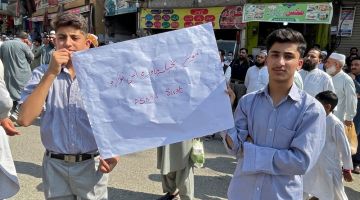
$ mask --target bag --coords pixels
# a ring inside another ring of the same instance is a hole
[[[192,161],[193,161],[195,167],[199,168],[203,167],[203,166],[205,162],[205,158],[203,142],[199,139],[193,139],[193,144],[191,154],[190,156]]]
[[[353,155],[356,154],[358,145],[357,135],[355,129],[354,123],[352,121],[352,126],[345,126],[345,132],[350,145],[351,150],[351,154]]]

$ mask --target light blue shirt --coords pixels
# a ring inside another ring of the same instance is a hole
[[[235,113],[235,127],[227,131],[234,143],[234,149],[229,149],[224,141],[227,150],[230,154],[237,155],[239,158],[235,172],[228,189],[228,200],[298,200],[303,199],[303,184],[302,175],[312,167],[316,162],[325,143],[326,115],[322,105],[315,99],[293,85],[288,95],[277,106],[273,106],[273,102],[268,92],[268,87],[253,93],[248,94],[241,99]],[[243,154],[242,154],[239,140],[244,141],[249,134],[254,140],[254,144],[247,142],[243,142]]]
[[[42,143],[46,149],[57,153],[74,154],[92,152],[98,149],[97,147],[87,114],[84,107],[80,93],[78,82],[76,76],[73,81],[65,67],[56,78],[50,88],[45,104],[44,112],[42,112],[40,130]],[[24,102],[38,84],[49,67],[46,65],[42,65],[35,69],[30,80],[22,93],[21,102]]]

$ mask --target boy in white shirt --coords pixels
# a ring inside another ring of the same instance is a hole
[[[351,171],[353,167],[350,148],[345,132],[343,123],[332,113],[338,102],[336,94],[331,91],[325,91],[316,95],[316,99],[320,101],[323,105],[327,115],[326,122],[326,138],[324,147],[317,162],[313,168],[304,175],[304,199],[308,199],[309,195],[319,198],[321,200],[346,200],[348,199],[345,193],[342,178],[348,182],[352,181]]]

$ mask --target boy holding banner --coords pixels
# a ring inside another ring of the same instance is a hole
[[[87,31],[88,26],[85,19],[80,15],[70,14],[65,13],[57,16],[53,23],[56,34],[55,44],[57,50],[53,52],[49,65],[43,65],[35,69],[31,79],[28,83],[23,92],[21,101],[23,102],[20,112],[18,122],[20,125],[29,126],[36,117],[42,114],[40,130],[42,142],[46,150],[43,161],[43,177],[44,191],[46,199],[108,199],[107,189],[108,179],[108,174],[115,166],[119,160],[118,156],[104,160],[99,157],[98,149],[92,131],[80,94],[78,83],[73,65],[71,59],[72,52],[89,49],[90,41],[86,39]]]
[[[324,109],[318,101],[298,88],[293,84],[294,74],[297,68],[303,65],[302,57],[306,48],[306,41],[300,33],[291,29],[278,29],[271,33],[267,39],[268,56],[266,60],[269,74],[269,85],[263,89],[245,96],[240,100],[234,114],[235,122],[235,127],[223,134],[224,142],[228,152],[239,157],[238,163],[228,190],[228,200],[235,200],[240,198],[245,200],[276,199],[298,200],[303,198],[303,188],[302,175],[314,166],[322,150],[325,140],[325,127],[326,117]]]

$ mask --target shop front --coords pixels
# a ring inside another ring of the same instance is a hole
[[[65,1],[67,0],[58,0],[55,5],[51,0],[51,6],[49,0],[49,4],[43,5],[39,0],[37,5],[37,9],[30,19],[32,23],[32,29],[40,33],[45,31],[49,32],[52,28],[51,27],[51,21],[61,12],[77,14],[81,14],[88,22],[89,27],[88,27],[90,32],[93,32],[92,13],[93,8],[92,4],[85,0]]]
[[[131,39],[136,37],[138,27],[137,23],[139,2],[137,1],[115,0],[105,0],[105,11],[106,9],[105,18],[105,33],[104,37],[98,38],[102,41],[106,42],[117,42],[126,40]]]
[[[341,5],[334,7],[334,18],[333,22],[331,26],[331,35],[333,46],[335,50],[348,56],[351,48],[354,47],[360,49],[360,1],[343,1]]]

